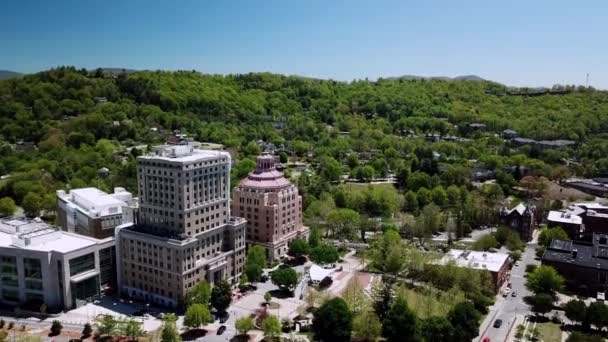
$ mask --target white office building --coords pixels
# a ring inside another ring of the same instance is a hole
[[[131,193],[122,188],[115,188],[113,193],[109,194],[97,188],[90,187],[88,188],[74,189],[68,192],[61,190],[57,190],[57,208],[59,225],[63,230],[89,236],[96,238],[105,238],[114,236],[114,231],[116,227],[122,224],[134,222],[134,213],[138,206],[138,199],[133,197]]]
[[[43,302],[50,308],[64,309],[76,307],[97,296],[104,290],[116,286],[114,238],[98,239],[59,230],[52,226],[39,220],[17,219],[7,218],[0,221],[0,302],[5,305],[20,306],[33,311],[38,311]]]

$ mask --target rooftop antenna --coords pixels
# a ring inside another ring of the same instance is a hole
[[[589,85],[589,73],[587,73],[586,76],[586,87],[590,86]]]

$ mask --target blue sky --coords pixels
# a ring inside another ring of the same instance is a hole
[[[156,1],[116,0],[81,1],[53,0],[2,0],[0,4],[0,69],[32,72],[60,65],[94,68],[98,66],[143,69],[194,69],[208,73],[237,73],[263,71],[345,80],[393,76],[406,74],[451,76],[471,74],[512,85],[584,84],[586,74],[590,72],[590,85],[608,89],[608,1],[517,0],[507,1],[406,1],[336,1],[306,0],[231,1],[195,0]]]

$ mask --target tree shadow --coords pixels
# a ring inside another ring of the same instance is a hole
[[[207,335],[208,331],[204,329],[192,329],[185,332],[180,335],[183,341],[192,341],[203,337]]]
[[[270,290],[269,292],[274,298],[285,299],[294,297],[294,295],[292,291],[281,289]]]
[[[548,317],[539,315],[532,315],[529,317],[529,321],[531,322],[542,323],[546,323],[552,320]]]
[[[250,336],[248,335],[236,335],[229,340],[231,342],[247,342],[250,340]]]

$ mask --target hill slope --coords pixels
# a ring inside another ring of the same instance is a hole
[[[5,79],[17,77],[22,75],[22,74],[17,72],[6,70],[0,70],[0,80]]]

